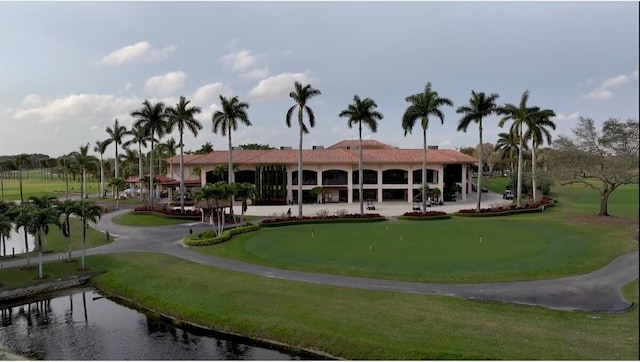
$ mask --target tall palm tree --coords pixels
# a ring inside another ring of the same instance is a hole
[[[102,141],[98,140],[95,142],[94,151],[99,153],[100,157],[99,159],[100,171],[100,197],[104,198],[105,195],[104,190],[104,174],[103,157],[106,150],[108,146],[112,141],[111,139],[107,139]]]
[[[72,249],[71,244],[71,234],[70,219],[71,215],[75,215],[79,214],[78,207],[78,201],[68,199],[61,202],[58,202],[56,206],[58,215],[61,218],[60,225],[63,236],[67,237],[68,247],[68,261],[72,260],[71,259],[71,253]]]
[[[82,221],[83,235],[82,259],[81,266],[82,270],[85,270],[86,237],[87,223],[90,222],[96,222],[100,219],[102,212],[101,207],[94,201],[85,199],[77,201],[76,216],[80,217]]]
[[[70,156],[69,155],[65,155],[58,158],[57,161],[59,166],[62,170],[63,171],[66,188],[66,194],[65,192],[66,199],[69,199],[69,182],[68,177],[70,172],[71,166],[72,161]]]
[[[514,175],[514,164],[513,160],[515,154],[519,153],[518,144],[519,144],[518,135],[511,132],[503,132],[498,134],[498,139],[495,146],[494,150],[501,152],[501,158],[503,159],[508,158],[510,166],[510,176]]]
[[[456,112],[464,115],[459,121],[457,131],[463,131],[466,133],[468,126],[473,122],[478,123],[479,131],[479,144],[482,149],[483,142],[483,126],[482,122],[483,118],[495,113],[497,110],[496,99],[500,96],[494,92],[488,96],[483,92],[476,93],[476,92],[472,90],[472,94],[468,105],[461,106],[457,108]],[[481,205],[482,187],[483,161],[483,152],[479,152],[479,162],[477,186],[477,203],[476,212],[480,212]]]
[[[245,182],[244,183],[236,184],[236,195],[238,200],[242,200],[241,212],[241,216],[240,223],[244,225],[244,215],[247,205],[247,200],[253,199],[257,196],[257,192],[256,187],[252,184]]]
[[[175,107],[171,107],[167,109],[168,117],[168,133],[172,133],[174,128],[177,128],[179,134],[180,168],[180,200],[181,212],[184,213],[184,196],[185,192],[184,179],[184,143],[183,138],[185,130],[192,133],[194,137],[197,137],[199,131],[203,128],[201,123],[195,119],[195,115],[201,113],[201,108],[196,106],[189,106],[190,101],[186,100],[185,96],[181,96],[179,101]]]
[[[147,147],[147,143],[150,139],[143,127],[136,127],[134,126],[131,131],[132,139],[124,143],[123,147],[127,147],[132,144],[138,144],[138,164],[139,186],[140,190],[142,190],[142,186],[143,170],[143,158],[142,147]],[[142,193],[140,193],[140,201],[142,198]]]
[[[125,180],[122,178],[115,178],[110,181],[109,186],[113,187],[116,191],[116,203],[115,208],[117,209],[119,206],[119,198],[120,200],[119,194],[119,190],[123,190],[125,187]]]
[[[22,171],[23,167],[27,166],[31,162],[31,158],[26,154],[21,154],[14,156],[13,161],[15,165],[18,170],[19,184],[20,194],[20,198],[21,206],[24,202],[23,188]],[[26,228],[23,228],[24,236],[25,247],[27,256],[27,268],[30,268],[31,264],[30,263],[30,252],[28,246],[28,232]],[[18,227],[16,223],[16,231],[18,231]]]
[[[44,245],[42,239],[42,234],[48,234],[49,226],[51,224],[59,225],[58,215],[56,209],[52,207],[56,198],[53,196],[45,195],[43,196],[31,196],[28,203],[23,205],[27,210],[28,220],[23,221],[23,226],[31,231],[32,234],[37,237],[39,258],[39,278],[42,279],[44,277],[43,272],[43,267],[42,254],[44,249]]]
[[[555,111],[548,109],[540,109],[536,106],[534,115],[527,120],[527,130],[524,135],[525,141],[532,140],[531,154],[532,158],[532,169],[531,171],[533,196],[534,200],[537,200],[536,169],[536,155],[538,147],[543,144],[546,139],[547,144],[551,145],[552,139],[551,134],[548,128],[555,130],[557,125],[550,119],[555,116]]]
[[[294,89],[288,96],[293,99],[296,104],[287,110],[286,119],[286,124],[290,129],[292,115],[296,108],[298,109],[299,141],[298,164],[298,218],[302,219],[302,194],[303,172],[302,157],[303,135],[309,133],[309,130],[304,122],[304,113],[306,113],[309,121],[309,125],[312,129],[315,125],[315,116],[312,109],[306,104],[310,99],[321,94],[320,90],[313,88],[311,84],[303,85],[297,81],[294,84]]]
[[[130,134],[130,133],[125,126],[119,124],[118,119],[115,119],[113,127],[107,127],[106,132],[108,133],[110,142],[113,142],[115,146],[115,158],[114,177],[119,178],[119,173],[118,160],[119,162],[118,151],[119,145],[122,145],[124,141],[124,137]]]
[[[362,127],[363,123],[370,129],[372,133],[377,133],[377,121],[383,119],[383,116],[380,112],[376,111],[377,105],[375,101],[369,98],[361,99],[358,95],[354,95],[353,102],[345,109],[340,112],[339,117],[344,117],[348,118],[348,125],[350,129],[354,124],[358,124],[359,138],[359,192],[360,214],[364,216],[363,195],[363,162],[362,139]]]
[[[131,116],[137,119],[133,126],[142,128],[149,137],[151,149],[150,160],[150,182],[149,186],[150,196],[150,205],[153,209],[153,201],[154,197],[153,182],[154,177],[153,172],[153,154],[156,135],[159,141],[164,135],[167,129],[167,116],[164,103],[159,102],[152,104],[146,99],[142,104],[141,108],[131,112]]]
[[[79,151],[75,151],[71,154],[76,165],[80,168],[81,172],[81,199],[84,199],[87,195],[86,179],[86,175],[87,169],[92,162],[95,161],[95,157],[88,155],[89,147],[89,142],[85,145],[80,145]]]
[[[28,202],[36,206],[39,210],[48,209],[53,209],[56,204],[57,198],[58,197],[48,194],[37,196],[29,196]],[[46,248],[47,244],[46,236],[49,231],[48,225],[44,225],[42,229],[45,235],[44,241],[45,242],[41,244]]]
[[[16,205],[12,202],[0,201],[0,237],[2,244],[2,255],[6,257],[6,240],[11,237],[11,233],[13,226],[13,217],[11,211]]]
[[[410,105],[404,112],[402,120],[402,127],[406,138],[407,133],[412,133],[412,130],[415,125],[417,120],[420,119],[423,131],[423,155],[422,178],[422,186],[421,190],[422,200],[422,212],[426,212],[427,169],[427,141],[426,134],[429,124],[429,116],[435,116],[439,118],[442,124],[444,123],[444,115],[440,109],[443,105],[453,106],[453,102],[447,98],[440,97],[438,93],[432,90],[430,81],[428,82],[423,92],[411,95],[405,99]]]
[[[527,103],[529,96],[529,91],[525,90],[521,97],[520,103],[517,106],[513,104],[508,103],[503,106],[498,108],[498,114],[503,115],[498,126],[503,127],[507,121],[511,120],[512,122],[511,131],[518,135],[519,147],[518,157],[517,186],[517,194],[516,198],[518,207],[522,205],[522,178],[523,160],[524,128],[529,120],[537,111],[532,107],[528,107]]]

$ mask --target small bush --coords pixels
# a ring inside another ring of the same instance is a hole
[[[340,209],[335,211],[336,216],[341,217],[341,218],[344,217],[349,214],[348,210],[344,209]]]
[[[316,213],[316,215],[318,218],[325,219],[329,216],[330,212],[328,210],[324,209],[320,210],[319,209]]]
[[[259,225],[249,224],[248,225],[227,229],[223,231],[222,235],[218,236],[215,236],[215,231],[212,230],[201,233],[197,239],[189,237],[185,237],[183,240],[184,244],[188,246],[201,246],[212,245],[220,243],[228,240],[234,235],[255,231],[261,227]]]

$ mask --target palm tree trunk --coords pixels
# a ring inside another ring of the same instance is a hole
[[[28,238],[27,231],[26,227],[23,226],[24,234],[25,247],[27,256],[27,268],[30,268],[30,251],[28,245]],[[18,170],[19,183],[20,191],[21,204],[24,203],[23,189],[22,176],[22,164],[20,163]]]
[[[426,128],[423,131],[423,148],[424,152],[423,154],[422,177],[422,188],[421,192],[422,198],[422,212],[426,212],[426,196],[427,174],[427,147]]]
[[[66,199],[69,200],[69,186],[68,175],[67,168],[65,165],[64,170],[64,174],[66,189]]]
[[[231,130],[231,126],[229,126],[228,131],[228,139],[229,153],[228,176],[228,182],[230,186],[234,181],[234,171],[232,165],[232,149]],[[230,200],[230,215],[235,223],[236,223],[235,216],[233,209],[234,199],[234,195],[231,195]]]
[[[520,138],[519,136],[518,168],[517,173],[517,206],[521,206],[522,196],[522,182],[523,160],[523,128],[521,124],[519,127]]]
[[[83,235],[83,240],[82,257],[81,266],[82,270],[85,270],[85,261],[86,241],[86,231],[87,225],[86,220],[84,216],[84,210],[83,208],[82,215]],[[82,207],[86,207],[84,204]]]
[[[4,201],[4,189],[3,178],[1,174],[0,177],[0,188],[1,196],[0,200],[3,201]]]
[[[302,116],[302,108],[300,108],[299,118],[300,124],[299,146],[298,159],[298,218],[302,220],[302,192],[303,176],[302,155],[303,137],[302,120],[301,122]]]
[[[359,199],[360,213],[363,217],[364,215],[363,198],[363,162],[362,139],[362,129],[361,120],[359,123]]]
[[[68,237],[67,235],[68,247],[68,260],[71,261],[71,256],[72,248],[71,241],[71,237],[70,232],[71,234],[70,226],[69,217],[67,214],[65,222],[66,222]]]
[[[142,201],[143,194],[142,189],[143,168],[142,160],[141,143],[138,143],[139,149],[138,157],[139,177],[139,188],[140,192],[139,197],[139,201]]]
[[[37,234],[38,238],[39,260],[38,264],[39,274],[39,279],[43,279],[43,268],[42,251],[42,247],[41,234],[40,229],[38,229]]]
[[[183,149],[183,132],[180,132],[180,186],[180,199],[181,213],[185,214],[184,213],[184,195],[185,191],[184,180],[184,170]]]
[[[535,176],[536,162],[536,145],[535,140],[532,140],[532,164],[531,173],[532,181],[533,197],[534,203],[537,199],[536,182]]]
[[[150,204],[150,208],[153,209],[153,179],[154,175],[153,170],[153,162],[154,144],[154,140],[153,142],[154,135],[152,131],[151,136],[151,151],[149,157],[150,155],[150,173],[149,190]]]
[[[100,158],[100,180],[101,186],[100,193],[99,197],[103,198],[104,196],[104,177],[103,158],[101,153]]]
[[[479,161],[479,169],[477,183],[477,201],[476,212],[480,213],[481,207],[481,201],[482,191],[481,184],[483,172],[483,152],[482,146],[483,148],[482,125],[482,120],[480,117],[479,122],[479,140],[480,144]]]

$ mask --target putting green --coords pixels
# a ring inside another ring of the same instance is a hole
[[[242,235],[226,243],[209,247],[194,249],[205,253],[288,269],[379,278],[442,282],[466,282],[520,280],[557,277],[593,270],[619,254],[619,249],[607,252],[606,245],[601,245],[600,238],[585,230],[563,224],[502,219],[469,219],[458,218],[429,223],[409,222],[389,222],[363,225],[358,224],[306,225],[264,229],[258,232]]]

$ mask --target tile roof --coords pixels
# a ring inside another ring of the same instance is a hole
[[[363,158],[367,164],[385,164],[416,163],[421,164],[423,159],[423,149],[400,149],[375,140],[363,140]],[[326,149],[312,150],[303,148],[303,164],[358,164],[359,150],[347,147],[359,141],[344,140]],[[239,164],[270,164],[274,163],[289,164],[298,164],[298,150],[288,150],[273,149],[269,150],[233,150],[233,162]],[[427,164],[445,164],[477,163],[477,159],[452,149],[428,149],[427,154]],[[185,155],[184,161],[186,165],[215,165],[228,163],[228,151],[214,151],[205,155]],[[166,162],[175,164],[179,164],[179,156],[174,156]]]
[[[396,147],[386,144],[376,140],[362,140],[362,149],[396,149]],[[360,143],[359,145],[359,140],[344,140],[333,145],[328,147],[328,149],[359,149]]]

